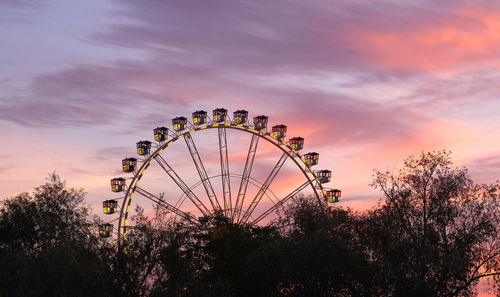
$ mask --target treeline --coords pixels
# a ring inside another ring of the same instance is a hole
[[[24,193],[2,202],[0,213],[0,295],[6,296],[344,296],[474,296],[478,281],[485,278],[500,297],[500,253],[499,236],[500,222],[499,185],[476,185],[469,176],[466,169],[453,167],[448,152],[434,152],[408,158],[399,173],[375,172],[373,186],[382,190],[383,197],[378,207],[361,213],[345,209],[324,210],[313,198],[300,196],[280,210],[279,217],[268,226],[251,226],[231,223],[229,219],[219,214],[190,221],[170,222],[164,209],[156,208],[156,216],[150,220],[138,207],[134,229],[127,232],[126,253],[118,249],[113,241],[100,239],[97,230],[99,219],[90,215],[82,190],[69,188],[54,174],[32,194]]]

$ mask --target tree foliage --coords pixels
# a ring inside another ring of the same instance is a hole
[[[2,296],[112,296],[116,292],[113,287],[114,283],[110,279],[107,248],[99,241],[96,230],[96,222],[91,219],[88,208],[83,204],[84,194],[83,190],[67,188],[64,182],[55,174],[51,174],[45,184],[35,189],[32,194],[23,193],[1,202],[0,217],[0,279],[2,284],[0,291]]]
[[[259,249],[263,244],[279,235],[273,227],[256,227],[231,223],[229,219],[218,213],[211,216],[202,217],[195,221],[183,220],[174,222],[166,220],[165,213],[156,208],[156,215],[153,220],[149,220],[140,213],[135,217],[136,225],[127,235],[127,254],[124,259],[127,263],[127,275],[132,285],[128,290],[132,295],[167,296],[257,296],[252,294],[248,295],[247,290],[253,291],[244,276],[248,266],[248,256]]]
[[[402,169],[396,174],[388,172],[376,172],[373,185],[383,191],[385,198],[380,207],[368,214],[367,220],[363,225],[365,237],[365,245],[369,248],[374,260],[384,271],[385,286],[391,294],[398,296],[471,296],[474,292],[474,286],[479,279],[486,277],[498,277],[500,256],[499,235],[500,210],[498,201],[499,185],[477,185],[471,180],[466,169],[452,167],[449,151],[438,152],[423,153],[418,157],[411,157],[406,160]]]
[[[296,197],[292,203],[282,210],[283,215],[272,225],[263,227],[231,223],[229,219],[219,214],[200,218],[195,221],[166,222],[160,219],[165,213],[158,212],[152,221],[141,215],[135,218],[136,222],[135,228],[127,235],[127,254],[129,283],[136,286],[129,291],[142,296],[331,296],[376,296],[380,290],[376,282],[377,269],[371,263],[355,234],[354,226],[360,223],[351,211],[338,210],[332,215],[323,208],[311,197]]]

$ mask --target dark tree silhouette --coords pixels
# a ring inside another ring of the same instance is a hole
[[[355,225],[362,223],[349,211],[338,210],[332,215],[319,206],[317,200],[311,197],[297,197],[282,210],[283,214],[276,223],[266,227],[258,227],[231,223],[229,219],[220,214],[199,218],[196,222],[184,221],[170,223],[158,218],[164,217],[164,213],[157,210],[157,216],[152,221],[140,214],[135,219],[136,223],[135,228],[128,233],[127,252],[130,295],[153,296],[371,296],[379,295],[380,289],[377,281],[378,269],[371,264],[355,233]]]
[[[365,248],[360,243],[357,232],[357,226],[362,223],[359,219],[351,210],[335,209],[331,213],[319,205],[317,199],[313,197],[298,196],[293,199],[291,203],[284,207],[276,224],[282,235],[279,239],[266,245],[264,250],[255,256],[257,262],[251,267],[258,280],[258,271],[265,271],[269,280],[267,286],[269,296],[380,296],[380,289],[377,280],[379,274],[378,267],[373,266]]]
[[[383,269],[385,276],[385,286],[390,296],[471,296],[479,279],[487,277],[498,279],[500,255],[499,234],[500,209],[498,199],[499,189],[498,185],[475,185],[465,168],[453,168],[450,159],[450,153],[445,151],[423,153],[418,157],[410,157],[405,161],[404,166],[397,174],[376,171],[373,185],[383,191],[385,198],[380,207],[370,212],[363,227],[365,243],[373,257],[373,261]]]
[[[158,296],[257,296],[248,293],[246,289],[251,288],[244,277],[247,266],[247,256],[269,241],[279,235],[273,227],[255,227],[230,223],[229,219],[219,214],[199,218],[195,221],[182,220],[177,222],[167,221],[165,212],[157,208],[154,220],[149,220],[139,211],[139,215],[134,218],[136,225],[127,235],[127,255],[122,259],[126,262],[127,272],[125,277],[130,285],[127,289],[128,295]]]
[[[55,174],[51,174],[46,183],[35,189],[33,194],[23,193],[1,202],[0,217],[0,284],[0,295],[5,296],[112,296],[117,295],[116,284],[111,277],[108,258],[110,254],[106,246],[102,244],[97,235],[96,222],[91,219],[87,208],[83,205],[84,191],[66,187],[64,182]]]

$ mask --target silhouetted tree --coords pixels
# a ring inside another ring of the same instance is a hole
[[[500,256],[499,231],[500,209],[498,199],[498,185],[475,185],[465,168],[453,168],[450,159],[450,153],[445,151],[423,153],[418,157],[410,157],[405,161],[404,166],[397,174],[376,171],[373,185],[383,191],[385,198],[379,207],[369,213],[363,226],[362,236],[375,264],[379,265],[384,273],[384,281],[382,285],[389,296],[471,296],[479,279],[487,277],[498,277]]]
[[[379,274],[378,268],[372,265],[364,247],[360,245],[356,226],[361,223],[358,218],[351,210],[335,209],[331,212],[320,205],[315,197],[298,196],[282,209],[276,225],[281,231],[282,237],[275,241],[269,242],[262,251],[254,255],[255,259],[249,275],[254,275],[257,282],[260,277],[257,271],[263,271],[268,281],[266,296],[379,296],[379,288],[377,280]]]
[[[45,184],[35,189],[33,194],[23,193],[1,202],[0,219],[0,295],[5,296],[112,296],[120,291],[115,290],[116,286],[109,269],[109,251],[106,246],[102,245],[97,236],[96,223],[90,216],[87,207],[83,206],[84,191],[67,187],[56,174],[51,174]]]
[[[159,206],[155,206],[155,212],[153,218],[148,218],[141,207],[136,207],[136,214],[132,219],[136,224],[127,228],[127,240],[123,241],[118,256],[117,275],[121,275],[121,280],[124,285],[124,293],[128,296],[180,296],[196,275],[196,269],[193,265],[195,261],[190,251],[186,250],[192,239],[194,227],[193,222],[186,220],[181,220],[176,222],[169,220],[169,213]]]
[[[139,208],[139,215],[135,217],[136,225],[127,235],[127,253],[126,257],[129,281],[132,285],[127,289],[130,295],[156,296],[257,296],[248,293],[247,289],[251,287],[244,277],[247,266],[248,255],[270,240],[279,235],[273,227],[256,227],[231,223],[229,219],[219,213],[194,220],[169,221],[165,212],[157,208],[155,219],[151,220],[142,215]]]

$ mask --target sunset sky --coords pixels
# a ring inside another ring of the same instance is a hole
[[[284,123],[289,126],[289,135],[302,135],[306,140],[306,148],[320,152],[323,166],[334,170],[334,184],[344,191],[344,205],[359,208],[378,200],[369,186],[373,169],[391,170],[400,166],[406,156],[436,149],[451,149],[456,164],[466,166],[478,182],[492,182],[500,177],[500,51],[500,3],[492,1],[378,1],[103,1],[5,1],[0,1],[0,134],[4,148],[0,154],[1,198],[7,197],[40,184],[48,173],[54,170],[71,184],[81,186],[94,195],[105,195],[110,177],[118,174],[121,158],[133,153],[136,140],[151,138],[151,129],[159,125],[170,125],[171,118],[200,109],[227,108],[230,112],[241,108],[249,110],[250,115],[267,114],[271,124]]]
[[[87,202],[97,209],[101,200],[110,197],[109,179],[120,174],[120,162],[123,157],[134,156],[135,141],[152,138],[152,129],[159,125],[171,126],[171,119],[181,115],[189,117],[194,110],[223,107],[229,110],[247,109],[251,116],[267,114],[271,124],[287,123],[290,136],[300,135],[306,139],[306,150],[320,152],[321,167],[333,170],[334,180],[332,186],[343,190],[343,205],[362,210],[373,206],[381,196],[369,186],[374,169],[391,170],[401,167],[405,157],[426,151],[450,149],[455,165],[468,167],[476,182],[491,183],[500,177],[500,2],[475,0],[411,1],[396,0],[378,1],[367,0],[249,1],[222,0],[212,1],[147,1],[125,0],[49,1],[1,0],[0,7],[0,135],[3,148],[0,154],[0,200],[31,189],[43,182],[48,173],[55,171],[72,186],[83,187],[88,193]],[[283,180],[276,187],[288,187]]]

